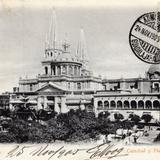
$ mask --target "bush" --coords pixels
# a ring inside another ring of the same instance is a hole
[[[56,123],[58,126],[55,125],[55,123],[53,123],[55,128],[53,130],[53,134],[56,140],[57,139],[61,139],[69,141],[73,140],[74,141],[86,139],[89,136],[95,137],[91,134],[90,133],[94,132],[97,126],[97,120],[94,113],[90,112],[86,112],[85,110],[81,110],[79,109],[75,111],[73,110],[69,111],[69,112],[64,114],[60,114],[57,116]],[[89,135],[88,136],[84,136],[87,135]]]
[[[42,121],[28,121],[26,117],[20,116],[23,119],[17,119],[13,118],[9,123],[3,122],[3,126],[7,128],[8,129],[8,133],[2,133],[0,136],[2,136],[1,141],[2,142],[10,142],[23,143],[27,142],[42,143],[50,143],[56,141],[54,140],[73,141],[81,141],[93,139],[97,139],[97,138],[100,133],[103,134],[107,135],[111,133],[113,134],[116,133],[116,130],[123,127],[124,128],[130,128],[132,123],[129,121],[120,121],[118,120],[123,119],[123,115],[119,114],[114,115],[116,116],[117,121],[113,122],[110,121],[108,117],[111,114],[108,112],[104,112],[99,114],[98,118],[96,118],[94,113],[92,112],[88,112],[84,110],[79,109],[77,110],[71,110],[67,113],[60,113],[59,115],[55,116],[55,114],[48,119],[46,116],[47,112],[43,112],[43,110],[41,110],[41,117],[38,117],[44,120]],[[133,119],[136,117],[134,116],[131,118]]]
[[[125,118],[124,117],[123,115],[119,113],[115,113],[114,116],[114,117],[116,121],[119,121]]]
[[[141,119],[144,120],[145,124],[146,123],[150,122],[153,117],[149,114],[145,114],[143,115],[142,115]]]
[[[130,113],[129,118],[131,118],[131,122],[132,121],[136,124],[141,120],[139,116],[135,114],[131,114]]]
[[[51,134],[47,128],[46,126],[42,125],[41,124],[36,122],[33,122],[29,124],[28,131],[28,140],[29,142],[40,143],[50,142],[54,139],[53,138]]]
[[[16,139],[14,135],[10,133],[0,132],[0,143],[7,143],[16,142]]]
[[[143,129],[144,127],[144,125],[140,124],[136,127],[139,129]]]
[[[9,125],[8,129],[9,133],[13,134],[15,138],[17,143],[27,142],[28,140],[28,130],[29,132],[28,127],[28,123],[26,121],[17,119],[15,120],[13,120]]]
[[[103,111],[105,112],[100,112],[98,115],[98,119],[102,120],[103,119],[107,119],[109,117],[110,113],[107,111]]]

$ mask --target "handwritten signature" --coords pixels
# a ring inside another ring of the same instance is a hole
[[[19,145],[15,146],[13,149],[8,152],[6,157],[8,158],[17,157],[21,156],[27,152],[31,157],[37,157],[46,156],[47,158],[47,160],[51,160],[53,158],[61,158],[65,157],[69,155],[71,156],[75,156],[81,153],[82,154],[87,154],[88,158],[84,160],[94,159],[98,159],[102,158],[111,159],[120,156],[127,156],[128,154],[123,153],[124,149],[124,147],[116,147],[116,144],[112,144],[102,143],[104,144],[97,145],[93,147],[89,148],[82,148],[72,149],[68,149],[64,146],[62,146],[58,148],[55,149],[51,148],[51,145],[47,144],[43,146],[37,146],[39,147],[32,145],[27,145],[23,146]],[[30,153],[26,151],[29,149],[31,149]]]

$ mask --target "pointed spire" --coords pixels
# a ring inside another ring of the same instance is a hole
[[[80,39],[78,43],[77,52],[77,56],[80,60],[85,61],[87,59],[86,54],[87,54],[86,51],[86,47],[85,36],[83,28],[81,28],[80,31]]]
[[[57,34],[57,27],[56,12],[54,8],[53,9],[50,23],[49,32],[47,36],[46,37],[45,47],[47,47],[46,50],[47,48],[51,49],[55,49],[56,47],[57,37],[56,32]]]
[[[87,55],[87,49],[86,45],[85,34],[83,29],[81,26],[80,33],[80,39],[78,43],[77,52],[77,54],[76,55],[79,60],[82,61],[83,65],[83,68],[89,70],[90,70],[89,67],[90,69],[89,63],[89,59]]]
[[[49,47],[49,43],[47,34],[46,33],[45,45],[45,49],[48,49]]]

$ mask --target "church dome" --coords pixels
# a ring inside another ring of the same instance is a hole
[[[149,74],[160,73],[160,64],[155,64],[151,65],[148,71]]]
[[[80,60],[77,58],[76,57],[74,54],[68,52],[64,52],[66,53],[59,54],[56,59],[56,61],[70,62],[76,62],[80,63]]]

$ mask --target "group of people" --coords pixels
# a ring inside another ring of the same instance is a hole
[[[126,145],[133,144],[137,144],[138,142],[139,144],[138,139],[143,136],[148,136],[149,134],[147,130],[129,130],[125,133],[117,134],[118,133],[114,134],[110,134],[106,136],[105,135],[101,135],[100,138],[102,143],[104,143],[109,142],[107,143],[114,142],[118,142],[122,141],[122,143],[124,143]]]

